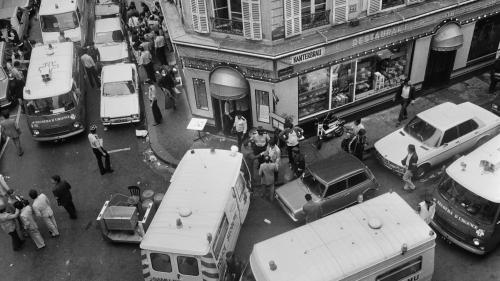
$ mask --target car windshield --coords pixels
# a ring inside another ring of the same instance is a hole
[[[302,180],[302,181],[311,191],[311,192],[320,197],[322,197],[326,188],[323,184],[318,181],[310,172],[311,171],[307,171],[305,175]]]
[[[51,15],[46,15],[40,16],[41,28],[43,32],[57,32],[76,28],[79,26],[78,19],[76,12],[69,12],[65,13]]]
[[[72,93],[71,92],[66,94],[45,98],[39,99],[25,100],[25,104],[27,111],[27,115],[37,116],[50,115],[65,112],[74,108],[75,108],[76,102]]]
[[[450,204],[466,213],[471,217],[486,223],[493,223],[496,216],[499,205],[500,204],[492,202],[473,193],[455,181],[452,178],[448,177],[439,185],[439,192]]]
[[[404,128],[404,132],[405,132],[414,138],[418,140],[424,144],[431,147],[436,147],[440,138],[441,134],[440,130],[437,129],[430,124],[425,121],[421,119],[417,116],[410,121]]]
[[[114,30],[116,31],[102,32],[96,33],[94,40],[95,44],[100,44],[116,42],[122,42],[124,41],[124,37],[122,32],[120,31],[122,30]]]
[[[120,81],[122,82],[117,82],[105,83],[103,87],[103,96],[119,96],[128,95],[132,93],[134,93],[134,89],[132,81]]]

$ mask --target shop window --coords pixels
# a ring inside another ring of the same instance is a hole
[[[470,48],[468,59],[468,61],[478,60],[478,61],[490,59],[493,59],[497,50],[499,49],[500,35],[500,15],[481,20],[476,23]]]
[[[402,5],[404,5],[404,0],[382,0],[382,10],[387,9],[388,9]]]
[[[241,0],[213,0],[214,13],[213,24],[214,31],[234,34],[241,35],[243,34],[243,30],[242,11]]]
[[[298,83],[298,104],[299,118],[301,118],[316,113],[329,109],[329,71],[328,67],[299,76]]]
[[[346,104],[354,101],[354,79],[355,61],[351,62],[334,65],[331,68],[331,109],[333,109]]]
[[[209,110],[208,109],[208,101],[206,89],[206,83],[204,79],[194,78],[193,77],[194,92],[195,96],[195,100],[197,109]]]
[[[168,254],[152,253],[150,255],[151,265],[153,269],[154,270],[158,272],[172,272],[172,268],[171,259],[169,255]]]
[[[256,103],[256,107],[257,119],[260,122],[270,123],[269,112],[270,114],[269,96],[269,92],[259,90],[255,90]]]
[[[177,258],[177,262],[179,273],[183,275],[196,276],[200,275],[199,274],[198,261],[195,257],[178,256]]]

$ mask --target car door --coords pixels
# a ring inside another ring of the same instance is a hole
[[[478,130],[479,124],[472,119],[470,119],[465,122],[461,123],[458,127],[459,133],[459,137],[461,140],[461,150],[464,151],[468,150],[474,147],[474,146],[478,140],[482,135],[480,130]]]
[[[344,178],[328,186],[325,191],[324,195],[321,201],[322,203],[322,216],[325,216],[334,212],[346,206],[347,198],[345,197],[349,195],[347,188],[347,180],[348,179]]]
[[[448,159],[457,153],[460,149],[460,143],[461,141],[459,137],[458,126],[455,126],[450,128],[445,131],[441,140],[439,148],[442,152],[435,156],[435,161],[433,161],[433,165],[438,164]]]
[[[347,182],[347,188],[349,192],[344,196],[346,204],[349,205],[356,203],[358,200],[358,196],[364,192],[365,190],[370,188],[373,183],[368,175],[365,171],[359,171],[348,177]]]

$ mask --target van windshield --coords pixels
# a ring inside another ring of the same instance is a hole
[[[311,191],[311,192],[320,197],[322,197],[326,188],[322,183],[320,183],[308,170],[305,175],[302,181]]]
[[[65,13],[51,15],[46,15],[40,16],[41,28],[43,32],[57,32],[77,28],[79,25],[78,18],[76,12],[69,12]]]
[[[473,193],[449,177],[447,177],[439,186],[439,192],[443,198],[445,198],[450,204],[468,214],[469,216],[485,223],[493,223],[496,217],[497,211],[500,204],[492,202]]]
[[[120,82],[117,82],[105,83],[103,87],[103,96],[119,96],[128,95],[135,92],[134,87],[132,81],[124,81]]]
[[[49,115],[61,113],[75,108],[76,100],[71,92],[65,94],[47,98],[37,99],[25,100],[25,104],[27,111],[27,115],[38,116]]]
[[[404,126],[404,132],[405,132],[414,138],[418,140],[424,144],[431,147],[436,147],[442,133],[433,126],[427,122],[421,119],[417,116],[411,120],[408,124]]]
[[[94,40],[95,44],[101,44],[117,42],[123,42],[124,38],[123,34],[121,30],[114,30],[116,31],[102,32],[96,33]]]

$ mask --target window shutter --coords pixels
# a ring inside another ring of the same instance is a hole
[[[260,5],[260,0],[242,0],[241,4],[242,6],[243,30],[244,37],[248,39],[258,40],[262,40],[261,12]]]
[[[301,20],[301,0],[284,0],[285,27],[285,37],[290,37],[301,33],[302,29]]]
[[[370,15],[378,13],[381,10],[382,0],[369,0],[369,2],[367,14]]]
[[[336,24],[342,23],[346,22],[348,17],[348,13],[347,0],[334,0],[334,17],[333,22]]]
[[[193,27],[194,31],[201,33],[209,33],[208,20],[207,10],[205,0],[192,0],[190,1],[191,5],[191,10]]]

